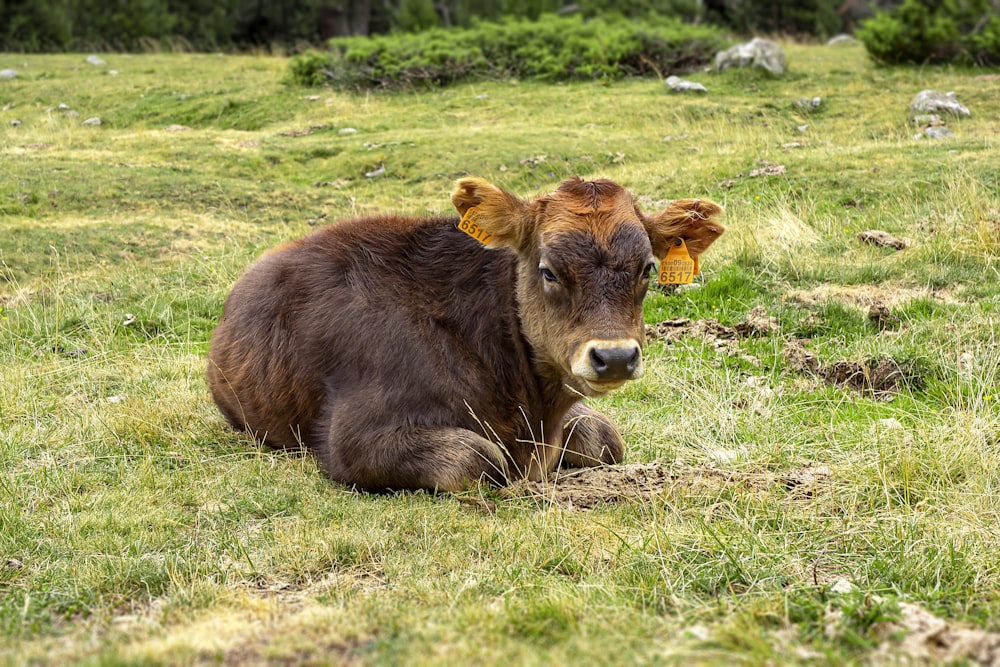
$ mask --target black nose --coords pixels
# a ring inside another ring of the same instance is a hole
[[[641,358],[640,348],[636,345],[602,347],[593,346],[590,350],[590,363],[600,381],[626,380],[632,378],[638,368]]]

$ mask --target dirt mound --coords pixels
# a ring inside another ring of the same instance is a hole
[[[816,375],[834,386],[847,388],[864,393],[883,400],[890,400],[900,392],[919,389],[924,385],[923,377],[911,362],[899,362],[890,358],[876,358],[865,361],[839,361],[826,365],[822,364],[816,356],[807,350],[801,341],[791,341],[785,344],[784,354],[786,361],[793,370]]]
[[[583,510],[624,502],[648,502],[675,488],[698,489],[717,493],[728,486],[742,486],[761,491],[774,488],[783,488],[791,495],[802,497],[813,497],[825,481],[833,476],[829,467],[810,463],[798,468],[781,472],[733,470],[722,469],[711,465],[691,466],[655,462],[644,464],[629,464],[570,470],[555,471],[546,480],[539,482],[521,480],[505,488],[504,494],[509,497],[527,497],[557,505],[566,509]]]
[[[744,321],[729,327],[711,318],[699,320],[680,318],[662,321],[655,325],[646,325],[646,341],[658,340],[673,343],[685,337],[691,337],[701,339],[712,345],[717,351],[743,360],[753,366],[759,367],[763,364],[755,357],[742,351],[738,343],[739,339],[758,336],[764,336],[778,333],[780,329],[777,317],[769,316],[761,305],[751,310]]]
[[[679,318],[662,321],[655,325],[646,325],[646,341],[659,340],[673,342],[685,336],[699,337],[708,340],[727,340],[776,334],[780,329],[777,317],[769,316],[761,305],[751,310],[744,321],[729,328],[714,319],[692,320],[685,318]]]
[[[891,358],[874,358],[862,361],[844,360],[823,364],[816,355],[806,349],[803,341],[793,340],[785,344],[784,355],[790,370],[815,376],[835,386],[851,389],[880,400],[890,400],[901,392],[921,389],[924,385],[923,375],[912,361],[896,361]],[[769,316],[763,307],[757,306],[749,312],[745,320],[729,327],[712,318],[697,320],[679,318],[667,320],[646,327],[646,341],[658,340],[673,343],[687,337],[704,340],[719,353],[742,360],[755,367],[763,366],[761,361],[741,349],[739,341],[746,338],[779,334],[780,328],[777,317]],[[893,318],[887,307],[873,300],[869,316],[877,323],[888,324]]]

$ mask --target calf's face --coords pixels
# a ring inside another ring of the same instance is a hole
[[[463,216],[474,206],[477,225],[489,236],[487,247],[512,249],[518,256],[518,302],[523,333],[534,348],[537,360],[558,372],[559,380],[574,391],[587,396],[600,395],[643,374],[642,344],[645,336],[641,305],[651,280],[655,280],[655,261],[662,258],[672,244],[683,238],[692,257],[699,255],[725,230],[719,222],[723,209],[709,200],[679,199],[658,214],[646,215],[638,210],[631,195],[622,187],[608,180],[586,181],[575,179],[564,181],[554,193],[527,202],[478,178],[465,178],[459,181],[451,200]]]

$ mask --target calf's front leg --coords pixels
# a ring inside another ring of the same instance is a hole
[[[451,427],[401,426],[356,436],[349,435],[335,424],[331,427],[329,440],[317,453],[328,476],[338,482],[370,491],[420,489],[454,492],[470,488],[483,481],[496,485],[507,484],[508,468],[505,456],[498,445],[467,429]]]
[[[568,465],[578,467],[590,467],[618,463],[622,460],[624,451],[624,442],[616,427],[607,417],[579,401],[567,412],[563,429],[565,448],[563,462]]]

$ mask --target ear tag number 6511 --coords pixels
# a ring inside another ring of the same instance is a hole
[[[661,262],[657,282],[661,285],[672,285],[689,284],[693,282],[693,278],[698,272],[697,260],[690,257],[684,239],[677,239],[671,247]]]
[[[488,245],[491,239],[491,235],[486,232],[478,223],[479,219],[479,212],[478,207],[473,206],[467,210],[457,225],[459,229],[475,239],[484,245]]]

